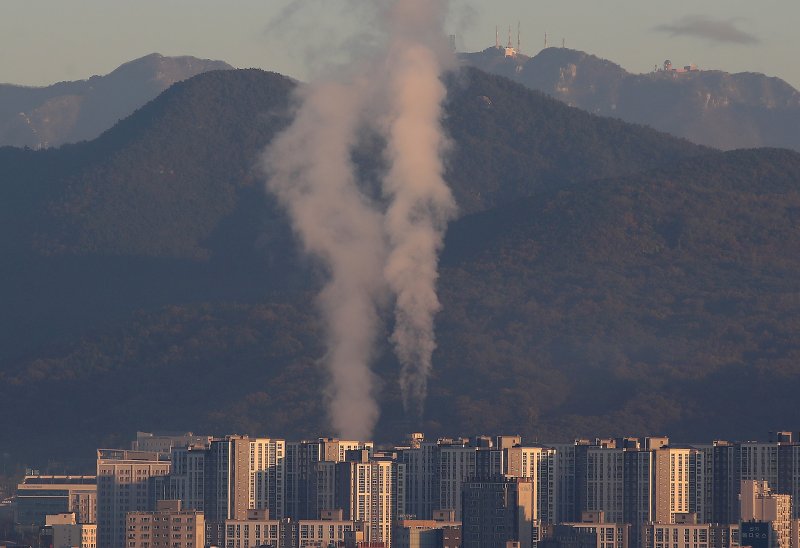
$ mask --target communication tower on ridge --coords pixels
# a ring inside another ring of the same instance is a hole
[[[508,30],[508,43],[505,49],[505,57],[515,57],[518,51],[513,47],[512,38],[512,29],[510,24]]]
[[[495,31],[495,48],[499,50],[503,50],[505,57],[516,57],[521,51],[521,22],[519,20],[517,26],[516,48],[514,44],[512,32],[512,25],[508,25],[508,37],[506,46],[502,46],[499,40],[499,26],[496,24]]]

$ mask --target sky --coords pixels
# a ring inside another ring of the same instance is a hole
[[[0,82],[36,86],[108,73],[121,64],[153,52],[223,60],[239,68],[255,67],[276,71],[304,80],[330,60],[330,53],[345,45],[353,47],[360,30],[358,0],[0,0]],[[795,28],[800,18],[800,1],[791,0],[674,0],[667,2],[651,0],[454,0],[447,32],[456,35],[459,51],[479,51],[494,44],[496,25],[500,28],[501,41],[507,41],[508,27],[520,25],[522,52],[532,56],[542,49],[545,31],[550,37],[550,45],[560,45],[564,38],[567,47],[582,50],[618,63],[631,72],[648,72],[668,58],[678,67],[693,63],[704,69],[718,69],[730,72],[755,71],[782,78],[800,89],[800,65],[793,56],[800,50],[800,35]]]

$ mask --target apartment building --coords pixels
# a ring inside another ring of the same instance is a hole
[[[205,524],[203,512],[182,509],[180,501],[157,501],[156,510],[151,512],[128,512],[127,517],[126,544],[127,548],[203,548],[205,544]]]
[[[127,525],[126,516],[128,512],[145,511],[149,510],[155,497],[152,488],[151,478],[168,475],[172,464],[165,453],[106,449],[100,449],[97,453],[97,531],[99,548],[123,548],[127,546],[126,537]]]

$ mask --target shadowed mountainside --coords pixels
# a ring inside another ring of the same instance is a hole
[[[448,177],[460,205],[461,218],[451,225],[442,259],[440,286],[443,309],[437,319],[438,348],[424,423],[411,425],[402,415],[396,382],[398,366],[384,343],[375,370],[382,382],[380,437],[388,439],[418,428],[433,435],[457,432],[517,431],[531,438],[567,439],[574,435],[667,432],[678,438],[749,435],[797,421],[799,292],[800,154],[781,150],[711,151],[645,128],[590,115],[499,77],[468,69],[451,78],[446,123],[456,147],[449,161]],[[299,252],[282,213],[265,191],[257,163],[260,151],[288,121],[294,81],[276,74],[247,70],[210,72],[177,84],[95,141],[40,151],[0,148],[1,280],[4,324],[0,344],[0,416],[6,417],[1,448],[15,455],[68,455],[91,459],[93,446],[118,444],[137,429],[176,429],[299,437],[325,432],[323,348],[313,302],[322,269]],[[355,157],[364,173],[380,171],[380,143],[368,143]],[[771,404],[758,415],[730,400],[745,391]]]

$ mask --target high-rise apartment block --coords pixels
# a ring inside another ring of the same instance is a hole
[[[530,446],[517,445],[504,449],[504,474],[508,477],[530,478],[533,491],[533,519],[538,522],[545,523],[555,523],[557,508],[557,475],[556,470],[557,462],[555,449],[542,446]]]
[[[800,545],[800,522],[794,520],[800,511],[792,501],[800,492],[800,444],[793,433],[779,432],[773,442],[716,442],[680,446],[663,437],[588,439],[556,444],[527,444],[518,436],[427,439],[417,432],[402,446],[377,451],[371,442],[330,438],[294,442],[276,438],[232,435],[220,438],[187,435],[161,436],[140,433],[135,446],[157,449],[153,451],[99,450],[97,465],[97,548],[127,547],[126,512],[153,511],[157,500],[181,500],[183,510],[204,514],[206,544],[242,548],[265,544],[295,548],[349,542],[364,546],[464,544],[494,546],[517,543],[521,548],[564,545],[615,548],[622,546],[722,548],[736,547],[740,535],[754,542],[768,537],[775,547]],[[73,510],[91,520],[93,513],[90,493],[72,493],[59,484],[28,477],[18,490],[18,515],[29,515],[36,501],[59,512]],[[58,491],[52,500],[45,498],[50,486]],[[93,488],[70,479],[75,489]],[[440,526],[442,514],[454,527]],[[457,535],[455,524],[464,524]]]
[[[352,451],[349,460],[336,464],[336,507],[344,509],[344,519],[364,523],[365,542],[382,542],[387,546],[391,546],[392,528],[398,516],[405,514],[405,465],[387,456],[370,456],[368,451]]]
[[[690,448],[679,448],[668,446],[655,451],[655,472],[654,485],[655,507],[655,522],[664,524],[675,523],[675,515],[689,513],[690,503],[690,459],[698,451]],[[692,465],[695,460],[691,460]]]
[[[221,545],[224,541],[224,525],[226,520],[235,519],[245,519],[250,505],[250,439],[246,436],[231,435],[221,439],[213,439],[205,458],[205,501],[204,506],[207,541],[213,545]]]
[[[507,478],[500,477],[493,479],[484,479],[465,481],[462,490],[462,548],[506,548],[509,542],[526,547],[533,546],[533,481],[529,478]]]
[[[284,484],[286,476],[285,468],[286,440],[270,438],[252,438],[250,442],[250,493],[249,507],[257,509],[269,509],[270,515],[281,520],[285,514],[285,491]]]
[[[372,442],[353,440],[342,440],[335,438],[320,438],[314,441],[287,442],[286,446],[284,470],[285,478],[285,516],[295,519],[316,519],[319,510],[314,503],[314,499],[316,475],[316,465],[320,462],[343,462],[348,451],[357,450],[366,450],[370,452],[374,449]]]
[[[150,452],[100,449],[97,453],[97,507],[98,547],[103,548],[124,548],[126,544],[126,516],[127,512],[147,511],[153,506],[154,497],[152,478],[164,476],[170,472],[171,463],[167,455],[157,452]]]

